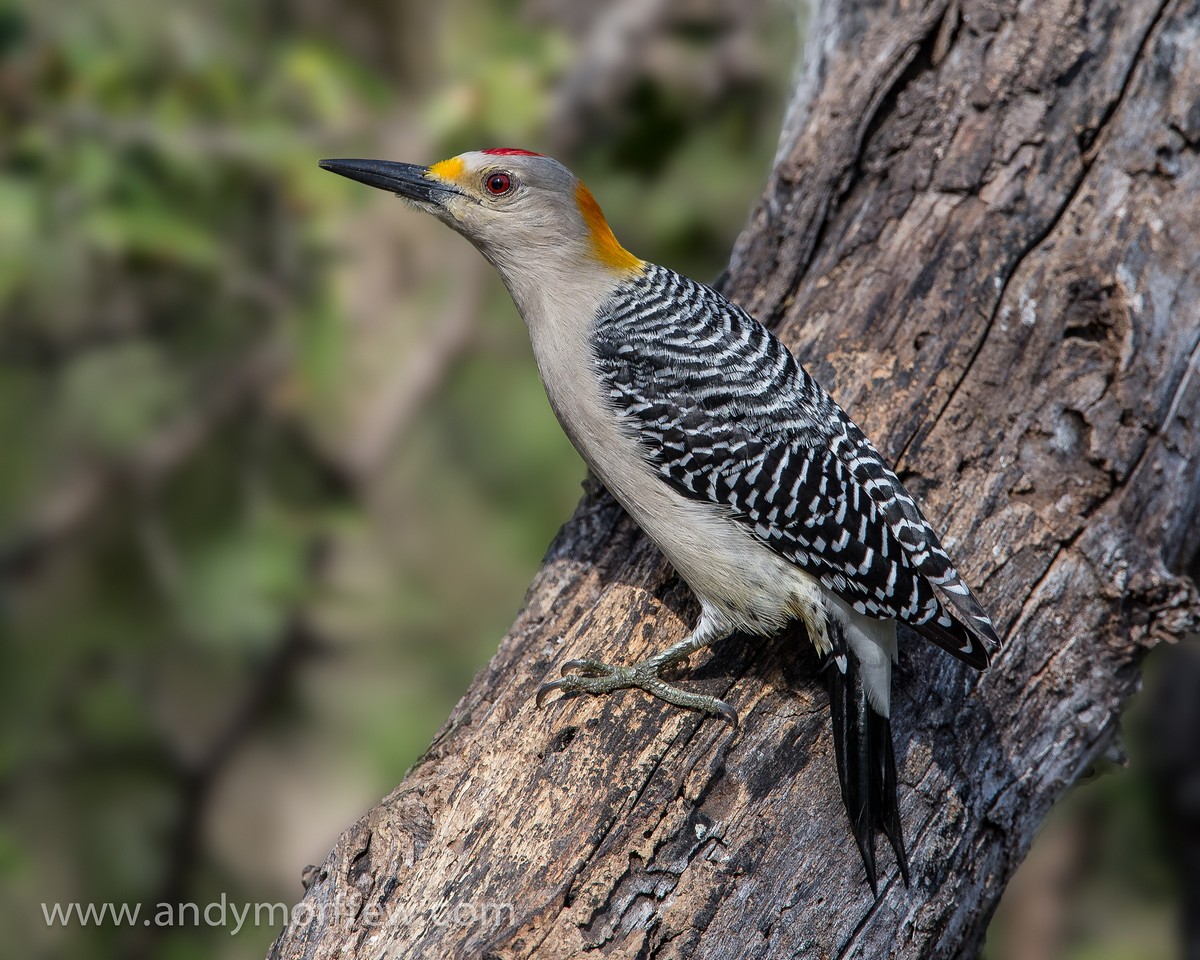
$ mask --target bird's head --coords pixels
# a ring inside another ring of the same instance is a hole
[[[550,157],[517,149],[493,149],[465,153],[429,166],[378,160],[344,159],[319,161],[321,168],[396,194],[421,210],[427,211],[469,239],[510,283],[530,273],[540,274],[544,282],[560,272],[603,271],[618,276],[634,273],[644,265],[618,243],[592,194],[566,167]]]

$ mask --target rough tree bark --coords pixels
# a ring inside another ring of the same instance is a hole
[[[732,702],[743,716],[738,731],[632,692],[534,708],[533,691],[570,656],[630,662],[683,637],[697,610],[686,589],[605,493],[593,489],[553,544],[513,628],[405,781],[342,836],[309,883],[303,910],[274,945],[272,957],[734,957],[965,956],[977,950],[995,903],[1049,807],[1107,743],[1147,648],[1196,628],[1200,613],[1195,586],[1200,492],[1200,2],[980,0],[881,3],[831,0],[815,13],[806,69],[792,100],[773,177],[731,260],[725,290],[778,330],[898,466],[1008,640],[991,671],[977,676],[931,646],[902,636],[894,723],[914,886],[906,890],[886,852],[880,899],[871,899],[838,796],[825,694],[802,636],[729,641],[694,662],[684,681]]]

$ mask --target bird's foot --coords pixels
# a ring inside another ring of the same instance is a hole
[[[672,685],[661,679],[658,672],[663,664],[652,660],[629,666],[614,666],[590,658],[570,660],[562,664],[562,679],[541,684],[536,695],[535,702],[540,708],[551,693],[586,693],[596,695],[607,694],[619,689],[639,688],[674,705],[720,716],[736,729],[738,725],[738,715],[732,707],[720,699],[687,691]]]

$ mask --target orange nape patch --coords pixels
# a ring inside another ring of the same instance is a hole
[[[606,221],[599,205],[591,193],[581,181],[576,187],[575,194],[577,204],[585,224],[589,232],[595,257],[601,263],[618,272],[633,272],[643,267],[643,262],[620,245]]]
[[[465,169],[465,163],[462,158],[456,156],[433,164],[428,168],[428,172],[447,182],[459,183]]]

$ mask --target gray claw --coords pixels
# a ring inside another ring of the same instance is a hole
[[[550,694],[564,690],[566,686],[566,678],[558,680],[547,682],[539,686],[535,696],[535,705],[539,708],[543,707],[546,699]]]
[[[714,712],[730,724],[732,730],[737,731],[739,724],[739,718],[736,710],[726,703],[718,700],[714,705]]]

